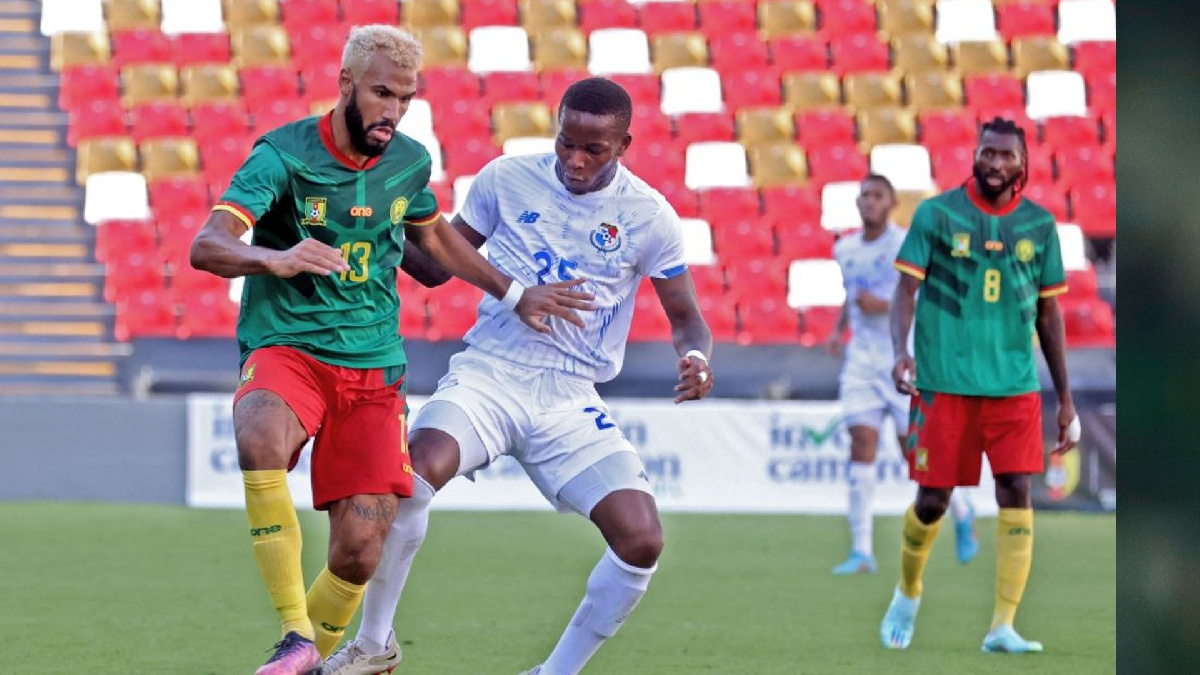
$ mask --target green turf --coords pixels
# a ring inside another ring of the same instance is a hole
[[[666,515],[667,548],[648,596],[615,639],[601,650],[586,673],[647,675],[708,673],[765,675],[1018,673],[1023,675],[1115,672],[1115,517],[1045,513],[1037,519],[1034,570],[1017,625],[1029,637],[1044,641],[1047,653],[1027,656],[985,655],[978,648],[991,613],[993,593],[992,521],[981,521],[983,548],[975,564],[961,568],[953,559],[952,533],[947,528],[927,569],[925,598],[916,636],[908,652],[885,652],[878,644],[877,627],[898,573],[898,520],[879,519],[876,528],[882,571],[873,577],[835,578],[827,570],[845,554],[845,520],[827,517]],[[277,635],[275,621],[256,571],[241,511],[204,511],[173,507],[0,503],[0,673],[48,675],[56,673],[226,675],[252,673]],[[546,655],[579,600],[586,576],[602,549],[598,535],[581,518],[545,513],[434,513],[429,540],[417,560],[397,625],[405,650],[404,675],[515,675]],[[310,579],[320,568],[327,534],[320,515],[303,514],[307,543],[305,565]]]

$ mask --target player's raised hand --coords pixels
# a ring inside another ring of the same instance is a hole
[[[913,384],[916,369],[915,362],[912,356],[908,354],[905,354],[896,359],[892,374],[895,386],[898,392],[908,395],[917,395],[917,390]]]
[[[548,334],[552,332],[551,327],[543,320],[549,316],[557,316],[583,329],[584,323],[575,310],[584,311],[593,311],[594,307],[591,302],[596,296],[576,289],[576,287],[586,282],[585,278],[564,281],[529,287],[524,290],[515,308],[516,312],[525,324],[539,333]]]
[[[688,400],[698,400],[710,393],[713,387],[713,380],[711,368],[707,362],[695,356],[684,356],[678,361],[679,375],[679,383],[673,388],[678,394],[673,401],[678,404]]]
[[[1059,404],[1057,418],[1059,432],[1056,445],[1052,452],[1054,454],[1062,454],[1074,448],[1079,442],[1081,435],[1081,425],[1073,401],[1068,401]]]
[[[349,266],[339,250],[310,237],[301,241],[287,250],[276,252],[268,263],[268,268],[275,277],[290,278],[305,272],[325,276],[350,270]]]

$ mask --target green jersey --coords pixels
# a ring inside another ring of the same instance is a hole
[[[1038,391],[1040,387],[1033,350],[1038,299],[1067,291],[1055,219],[1050,212],[1018,196],[1002,210],[994,210],[977,194],[973,183],[922,202],[914,215],[911,228],[897,256],[896,269],[922,280],[916,311],[914,335],[917,389],[963,395],[1000,397]]]
[[[438,220],[438,205],[428,186],[431,168],[430,156],[421,144],[397,132],[383,154],[359,168],[337,150],[333,137],[331,114],[293,122],[261,136],[214,210],[227,210],[253,229],[253,244],[283,251],[309,236],[340,250],[351,270],[326,276],[303,273],[287,280],[269,275],[248,276],[243,288],[237,334],[243,362],[254,349],[278,345],[294,347],[326,363],[358,368],[397,366],[407,363],[402,339],[398,333],[399,300],[395,280],[403,252],[406,225],[428,225]]]

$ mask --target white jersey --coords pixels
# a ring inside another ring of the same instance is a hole
[[[578,313],[585,325],[581,329],[559,318],[550,318],[553,332],[547,336],[529,329],[516,314],[487,294],[479,305],[477,322],[464,338],[473,349],[524,365],[559,370],[601,382],[611,380],[621,369],[638,286],[643,276],[669,278],[686,272],[681,226],[676,212],[658,192],[620,165],[611,183],[597,192],[580,195],[570,193],[556,176],[556,155],[550,154],[502,157],[492,161],[476,176],[459,215],[475,230],[486,237],[489,262],[526,287],[583,277],[589,281],[578,289],[595,294],[595,311]]]
[[[863,232],[856,232],[840,238],[834,248],[834,256],[842,271],[850,327],[852,335],[846,354],[846,367],[861,366],[881,368],[890,373],[892,362],[892,349],[888,314],[866,315],[854,301],[863,292],[891,301],[901,274],[892,266],[907,232],[895,224],[889,224],[884,233],[873,241],[864,241]]]

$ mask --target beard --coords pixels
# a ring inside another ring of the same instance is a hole
[[[369,133],[376,128],[382,128],[395,129],[392,125],[386,122],[377,122],[370,125],[365,125],[362,113],[357,103],[357,92],[356,87],[352,92],[345,107],[345,121],[351,144],[357,153],[366,157],[377,157],[385,151],[390,140],[380,143],[373,140],[369,137]]]
[[[988,173],[982,170],[978,167],[974,167],[973,174],[977,188],[982,195],[990,200],[998,197],[1008,190],[1014,187],[1020,178],[1020,172],[1008,179],[1003,181],[1001,185],[997,187],[991,186],[987,181]]]

